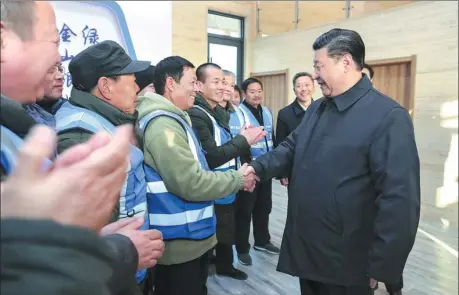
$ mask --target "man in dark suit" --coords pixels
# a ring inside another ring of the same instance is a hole
[[[320,86],[324,97],[313,102],[307,110],[301,123],[278,147],[254,160],[248,170],[257,174],[261,181],[290,174],[287,217],[277,270],[300,278],[301,295],[373,295],[378,281],[388,284],[396,284],[400,278],[407,259],[415,240],[420,214],[420,165],[412,121],[407,110],[400,106],[396,101],[374,89],[368,77],[362,73],[365,56],[365,44],[357,32],[344,29],[332,29],[319,37],[313,44],[315,73],[314,78]]]
[[[294,102],[280,110],[278,114],[276,128],[276,137],[275,146],[279,145],[289,134],[295,130],[302,120],[306,110],[312,102],[312,95],[315,89],[313,76],[309,73],[305,72],[298,72],[293,79],[293,88],[296,98]],[[285,186],[288,185],[288,177],[280,179],[281,184]]]

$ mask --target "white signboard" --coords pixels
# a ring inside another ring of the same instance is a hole
[[[51,1],[56,13],[57,26],[60,37],[60,42],[59,51],[61,56],[61,60],[65,70],[63,96],[68,98],[72,86],[71,77],[68,71],[68,65],[70,61],[74,56],[87,47],[105,40],[112,40],[120,44],[133,59],[137,59],[138,57],[134,48],[129,27],[148,29],[150,33],[155,33],[154,30],[161,30],[160,34],[155,34],[163,37],[155,40],[162,42],[157,44],[161,44],[160,56],[146,54],[138,59],[150,61],[154,64],[171,53],[171,5],[170,1],[166,1],[160,5],[161,12],[165,14],[160,20],[162,24],[155,25],[155,21],[150,12],[143,10],[142,6],[150,2],[130,1],[126,11],[128,14],[137,13],[137,18],[130,16],[126,17],[122,8],[124,4],[113,1]],[[150,47],[148,42],[143,41],[146,32],[140,30],[134,33],[139,35],[137,45],[150,48],[139,48],[143,54],[147,50],[154,51],[154,47]],[[155,2],[148,4],[158,6]],[[127,23],[126,19],[132,23]],[[157,9],[154,10],[158,13]]]

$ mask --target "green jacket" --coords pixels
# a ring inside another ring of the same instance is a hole
[[[69,102],[74,105],[94,112],[102,116],[114,125],[118,126],[126,124],[135,124],[137,117],[137,113],[133,114],[128,114],[123,112],[114,106],[87,92],[80,91],[73,88],[70,95]],[[72,129],[58,134],[57,152],[59,154],[75,145],[87,142],[93,134],[81,129]],[[112,217],[111,222],[116,221],[119,215],[119,203],[115,208]]]
[[[189,147],[185,130],[175,119],[165,116],[161,116],[150,121],[143,135],[143,147],[145,162],[159,174],[169,192],[186,200],[195,202],[202,201],[215,200],[237,192],[242,188],[244,179],[241,172],[233,170],[225,172],[212,172],[203,170],[195,159]],[[201,241],[182,240],[166,241],[165,251],[158,263],[164,265],[168,265],[184,263],[200,257],[216,245],[216,237],[213,236]],[[162,110],[177,114],[192,126],[188,114],[178,108],[165,98],[157,94],[148,93],[143,97],[139,97],[140,102],[137,107],[139,114],[139,120],[153,111]]]

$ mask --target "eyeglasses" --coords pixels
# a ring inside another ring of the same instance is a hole
[[[63,68],[62,64],[60,64],[53,66],[49,71],[50,75],[51,74],[58,72],[62,74],[64,73],[64,66]]]

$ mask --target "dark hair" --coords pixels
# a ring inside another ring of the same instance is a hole
[[[155,66],[150,65],[148,68],[140,72],[134,73],[136,79],[136,83],[140,89],[139,92],[141,91],[149,85],[154,83],[153,78],[154,80],[154,74]]]
[[[313,50],[318,50],[324,47],[328,48],[328,56],[332,58],[338,58],[346,54],[350,54],[357,65],[358,66],[358,70],[362,70],[365,60],[365,46],[363,41],[360,35],[356,32],[352,30],[335,28],[323,34],[317,38],[313,44]]]
[[[295,75],[293,78],[293,87],[295,87],[297,79],[301,77],[309,77],[314,83],[314,79],[312,75],[313,74],[311,74],[307,72],[300,72],[296,74]]]
[[[234,88],[234,90],[238,92],[241,100],[242,100],[243,96],[241,88],[237,85],[235,85]]]
[[[374,71],[372,67],[369,64],[365,63],[364,62],[363,68],[366,69],[364,68],[368,69],[370,76],[369,78],[372,79],[374,75]]]
[[[154,70],[154,76],[153,83],[155,87],[156,92],[161,95],[164,95],[165,90],[165,86],[167,77],[172,77],[176,82],[180,82],[180,80],[184,73],[184,68],[186,67],[190,68],[194,68],[194,65],[189,61],[182,57],[178,56],[170,56],[160,61],[156,66]]]
[[[205,63],[200,65],[196,70],[196,72],[197,80],[204,83],[206,78],[206,70],[209,68],[215,68],[220,69],[222,68],[218,65],[214,63],[212,63],[208,62],[210,63]]]
[[[253,83],[257,83],[260,84],[260,85],[263,90],[263,85],[260,80],[259,80],[255,78],[251,77],[252,78],[249,78],[244,81],[243,82],[241,86],[242,91],[245,93],[247,90],[249,85]]]

